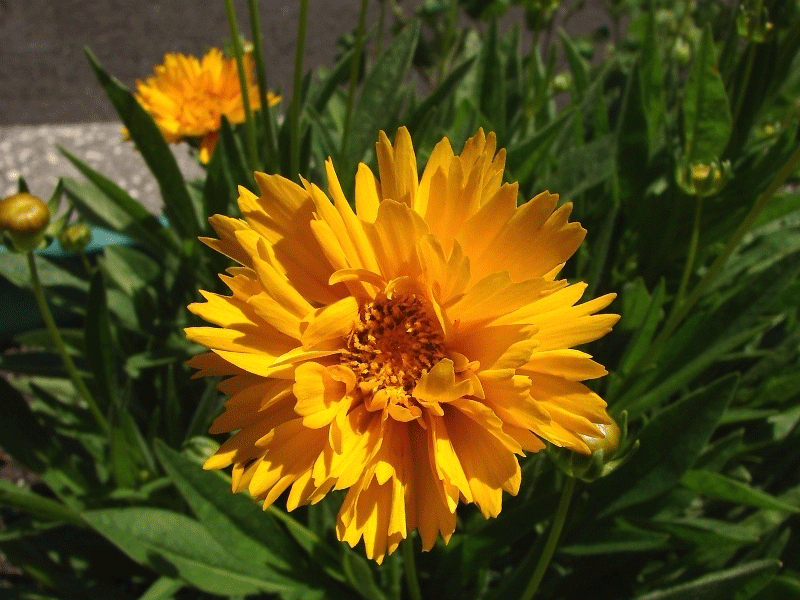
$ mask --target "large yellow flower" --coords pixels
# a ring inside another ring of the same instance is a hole
[[[163,64],[154,67],[155,75],[145,81],[137,80],[135,97],[155,121],[168,143],[172,143],[187,138],[197,138],[200,142],[200,160],[205,163],[209,160],[215,146],[223,114],[233,124],[244,123],[245,113],[238,74],[236,60],[224,58],[220,50],[212,47],[200,62],[196,57],[175,53],[166,53]],[[254,82],[252,59],[246,54],[244,59],[249,101],[252,110],[260,108],[259,90]],[[269,92],[268,102],[271,107],[280,101],[280,97]]]
[[[570,204],[556,209],[557,197],[545,192],[517,208],[518,185],[502,183],[505,152],[495,153],[495,137],[478,132],[455,157],[447,138],[436,145],[420,180],[409,132],[400,128],[393,146],[382,132],[377,146],[380,180],[362,163],[356,176],[355,213],[347,203],[330,160],[326,165],[332,202],[319,187],[304,181],[301,187],[281,177],[256,174],[260,197],[241,188],[239,202],[244,220],[217,215],[210,219],[220,238],[203,241],[240,264],[221,277],[233,293],[230,297],[203,292],[206,301],[189,306],[194,313],[217,326],[187,328],[187,338],[212,350],[189,362],[203,375],[230,375],[218,388],[231,399],[210,430],[214,433],[236,431],[204,465],[210,469],[232,466],[232,487],[270,505],[288,488],[287,509],[318,501],[330,490],[348,489],[337,523],[338,537],[353,546],[363,537],[367,556],[379,562],[416,528],[427,551],[441,534],[447,542],[455,529],[458,502],[475,503],[487,518],[501,511],[502,489],[515,495],[521,482],[517,456],[544,448],[543,440],[584,453],[590,452],[581,436],[604,437],[596,425],[610,422],[604,401],[580,382],[606,374],[604,368],[573,347],[596,339],[608,332],[618,316],[596,313],[612,302],[613,294],[577,305],[587,285],[556,279],[558,271],[583,241],[585,230],[568,220]]]

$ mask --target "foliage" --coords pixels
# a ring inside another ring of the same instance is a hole
[[[800,598],[800,475],[800,195],[796,187],[800,101],[800,3],[749,0],[740,8],[720,0],[698,3],[615,1],[608,8],[618,36],[605,50],[555,29],[546,3],[525,2],[512,16],[545,10],[504,31],[496,23],[510,2],[458,2],[479,23],[457,18],[456,3],[423,2],[417,15],[405,15],[392,0],[380,0],[381,25],[363,47],[353,42],[331,70],[305,74],[295,124],[286,105],[256,114],[256,158],[246,157],[248,128],[224,123],[204,179],[186,182],[151,118],[90,53],[88,61],[161,189],[167,220],[151,215],[122,188],[63,149],[84,178],[63,178],[53,195],[84,222],[125,236],[125,242],[90,254],[88,263],[54,251],[37,254],[36,263],[67,348],[108,426],[95,423],[42,325],[25,321],[2,341],[0,447],[37,478],[30,488],[0,481],[0,552],[24,571],[0,597],[160,599],[249,596],[292,598],[402,598],[414,592],[401,578],[409,556],[391,555],[380,568],[334,538],[337,496],[289,515],[230,494],[228,481],[199,467],[220,441],[205,434],[222,401],[213,380],[194,380],[185,362],[200,350],[187,342],[181,329],[196,322],[186,308],[199,289],[219,289],[213,275],[228,265],[196,240],[212,233],[204,218],[216,212],[236,216],[236,185],[256,189],[248,165],[296,179],[288,158],[297,153],[302,177],[322,184],[325,158],[332,157],[349,198],[359,160],[373,165],[376,132],[408,126],[423,165],[436,141],[447,135],[456,149],[479,127],[496,132],[499,147],[507,148],[507,178],[520,183],[520,203],[546,188],[574,204],[574,217],[590,232],[576,259],[564,268],[568,278],[589,282],[588,294],[619,293],[613,308],[623,316],[613,333],[588,349],[611,372],[596,385],[613,415],[628,422],[625,447],[640,446],[622,465],[593,483],[578,482],[559,546],[539,589],[539,598],[752,598]],[[543,452],[524,459],[522,487],[495,520],[486,521],[471,507],[461,508],[454,538],[415,558],[423,598],[520,598],[543,548],[565,475]],[[0,261],[0,273],[23,305],[31,282],[24,255],[5,253]],[[389,41],[382,40],[387,6],[396,26]],[[555,76],[562,62],[570,78]]]

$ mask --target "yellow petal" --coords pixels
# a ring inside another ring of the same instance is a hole
[[[348,296],[330,305],[317,309],[303,321],[308,324],[302,334],[303,347],[307,349],[311,348],[323,341],[343,338],[351,331],[359,316],[359,305],[354,297]]]

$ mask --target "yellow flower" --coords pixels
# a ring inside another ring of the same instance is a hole
[[[301,187],[281,177],[256,174],[260,197],[240,187],[241,220],[217,215],[210,220],[221,239],[204,239],[205,244],[240,263],[221,278],[232,291],[231,297],[202,292],[206,302],[189,305],[193,312],[216,326],[187,328],[187,338],[212,350],[189,361],[203,375],[229,376],[218,388],[230,397],[210,432],[235,432],[205,464],[208,470],[232,465],[232,487],[270,505],[288,489],[287,509],[318,501],[330,490],[349,489],[336,522],[338,538],[354,546],[363,536],[367,556],[379,562],[416,528],[427,551],[441,534],[446,542],[454,532],[458,502],[474,503],[487,518],[501,511],[502,489],[515,495],[521,482],[517,455],[542,450],[545,440],[581,453],[591,452],[582,436],[604,437],[598,424],[610,423],[604,401],[579,381],[604,376],[606,369],[572,347],[595,340],[608,332],[618,316],[596,313],[612,302],[613,294],[577,305],[587,285],[556,279],[559,270],[581,243],[586,231],[568,220],[570,204],[556,209],[557,197],[545,192],[517,208],[518,184],[502,184],[505,151],[495,154],[496,136],[479,131],[456,157],[446,138],[435,147],[420,180],[409,132],[402,128],[393,146],[382,131],[377,147],[380,180],[362,163],[356,176],[355,213],[347,203],[330,160],[326,164],[330,197],[306,180]]]
[[[155,67],[155,75],[145,81],[137,80],[136,99],[153,118],[169,144],[188,137],[200,139],[200,160],[205,163],[209,161],[216,142],[223,114],[233,124],[244,123],[245,113],[235,59],[225,59],[220,50],[212,47],[200,62],[196,57],[173,53],[165,54],[164,63]],[[260,108],[259,91],[254,81],[252,60],[247,53],[244,58],[250,105],[253,110]],[[269,92],[268,102],[271,107],[280,101],[280,97]]]

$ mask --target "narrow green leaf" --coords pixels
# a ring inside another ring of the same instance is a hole
[[[381,591],[376,584],[372,571],[366,560],[362,557],[353,552],[344,553],[343,560],[343,569],[349,583],[355,589],[367,600],[386,600],[386,596]]]
[[[707,497],[743,505],[775,510],[780,510],[792,513],[800,512],[800,508],[786,504],[767,493],[752,487],[742,482],[732,479],[721,474],[707,471],[690,470],[685,473],[681,479],[681,484],[686,488],[696,493]]]
[[[374,66],[364,80],[361,93],[355,105],[354,113],[356,117],[353,121],[348,153],[344,167],[349,174],[354,174],[358,163],[363,157],[367,150],[376,140],[378,130],[386,128],[393,116],[388,108],[395,105],[398,93],[409,69],[416,45],[420,27],[415,20],[411,25],[406,26],[394,39],[377,60]],[[348,181],[353,177],[347,176],[344,181]]]
[[[101,195],[82,195],[84,201],[92,202],[92,206],[87,206],[94,215],[107,215],[103,222],[98,224],[126,234],[149,246],[153,250],[167,246],[173,251],[177,251],[179,245],[168,228],[162,225],[157,218],[144,208],[141,204],[115,183],[79,159],[62,147],[58,146],[58,150],[97,188]]]
[[[664,87],[664,74],[659,50],[661,46],[657,37],[655,25],[655,11],[651,10],[648,14],[646,30],[639,63],[639,78],[640,91],[647,127],[648,151],[648,158],[652,158],[657,148],[663,143],[664,129],[666,114]]]
[[[297,587],[296,583],[285,578],[264,567],[260,568],[230,555],[206,530],[200,523],[183,515],[155,508],[124,508],[87,511],[83,515],[93,528],[108,539],[134,560],[149,567],[167,577],[182,579],[202,591],[222,595],[289,592]]]
[[[182,174],[172,153],[163,136],[151,117],[141,106],[127,88],[105,72],[93,54],[86,48],[85,53],[98,80],[106,93],[151,172],[158,183],[164,203],[165,212],[172,225],[183,238],[195,238],[200,230],[199,217],[196,213]]]
[[[555,120],[526,139],[510,147],[507,152],[507,161],[508,169],[518,181],[523,181],[529,179],[541,160],[543,155],[548,151],[551,143],[558,133],[562,131],[568,119],[574,116],[574,109],[569,108],[563,111]]]
[[[215,214],[230,214],[229,207],[234,206],[238,195],[236,185],[237,183],[233,173],[234,168],[229,150],[229,144],[219,139],[207,168],[207,173],[203,189],[203,211],[206,218]]]
[[[563,49],[571,70],[573,82],[579,99],[583,96],[589,84],[589,65],[580,54],[571,37],[560,28],[558,33],[561,40]]]
[[[559,161],[560,167],[553,180],[549,185],[549,189],[558,191],[561,202],[567,202],[583,192],[611,178],[614,170],[614,152],[615,136],[607,135],[567,151]]]
[[[646,312],[641,322],[637,324],[636,332],[627,347],[620,361],[619,368],[620,373],[627,374],[636,362],[641,359],[653,338],[657,327],[663,316],[663,306],[665,299],[665,283],[662,278],[654,291]]]
[[[601,512],[605,515],[653,499],[674,487],[686,471],[694,464],[710,438],[735,391],[738,375],[731,374],[669,406],[651,419],[638,436],[640,448],[627,464],[595,484],[592,496],[593,501],[600,505],[607,505]]]
[[[294,550],[294,545],[273,517],[247,496],[232,493],[229,486],[218,474],[204,470],[195,462],[158,440],[154,446],[159,460],[195,514],[215,540],[240,560],[250,564],[288,572],[295,571],[295,576],[302,578],[303,574],[296,570],[304,563]]]
[[[732,126],[732,117],[724,85],[716,65],[716,53],[710,25],[704,31],[691,73],[688,80],[683,101],[683,115],[685,154],[688,163],[700,162],[707,163],[721,155],[730,137]]]
[[[778,560],[762,560],[752,562],[729,569],[704,576],[693,581],[662,590],[651,592],[637,597],[636,600],[730,600],[742,586],[747,585],[756,580],[762,580],[765,586],[782,565]]]
[[[185,586],[184,582],[170,577],[161,577],[156,580],[138,600],[172,600],[176,592]]]
[[[449,74],[425,99],[411,114],[407,119],[408,126],[410,134],[414,138],[419,126],[431,113],[434,109],[438,109],[442,103],[448,99],[467,73],[472,67],[476,57],[471,57],[460,64],[452,70]]]
[[[620,529],[615,527],[610,529],[593,529],[589,534],[589,539],[582,538],[572,543],[567,543],[559,548],[557,552],[571,556],[585,556],[602,555],[618,553],[649,552],[667,548],[668,535],[644,530]]]
[[[117,396],[115,372],[114,346],[112,340],[110,320],[108,310],[104,277],[101,270],[97,270],[91,279],[87,309],[87,315],[85,328],[86,350],[86,358],[93,375],[96,389],[103,401],[101,405],[107,408],[117,404]]]
[[[477,70],[476,104],[479,110],[489,121],[491,129],[496,132],[501,145],[505,139],[505,88],[503,75],[504,71],[502,59],[498,43],[497,21],[492,21],[485,34],[478,59]]]
[[[70,523],[81,526],[86,525],[79,513],[58,501],[46,498],[31,490],[16,485],[10,481],[0,479],[0,504],[24,511],[43,519]]]

